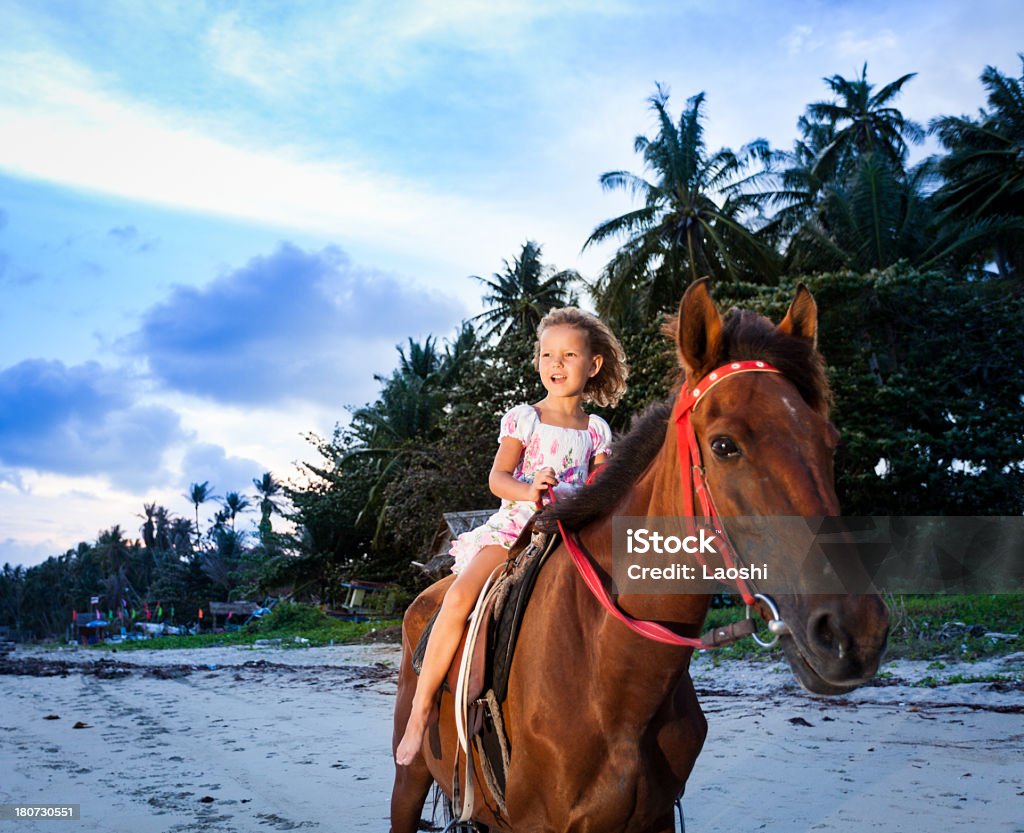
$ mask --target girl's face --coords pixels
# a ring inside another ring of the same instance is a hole
[[[603,362],[603,356],[592,353],[586,332],[572,325],[560,324],[546,328],[540,338],[538,369],[542,383],[549,394],[557,396],[580,396],[589,379],[598,374]]]

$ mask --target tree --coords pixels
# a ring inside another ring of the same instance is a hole
[[[914,74],[907,74],[876,92],[866,78],[866,64],[859,79],[850,81],[838,75],[823,79],[837,97],[834,101],[812,103],[798,123],[803,136],[791,153],[772,153],[770,170],[765,177],[775,183],[763,196],[763,202],[778,209],[763,231],[785,248],[785,268],[790,274],[849,269],[860,271],[886,268],[902,259],[918,265],[933,257],[936,228],[925,194],[934,169],[929,162],[907,171],[908,142],[920,142],[924,131],[890,104]]]
[[[922,272],[900,264],[883,271],[828,273],[804,279],[817,300],[820,315],[819,342],[828,363],[834,398],[832,416],[843,437],[835,457],[836,485],[844,515],[1020,515],[1024,510],[1024,411],[1019,407],[1024,391],[1024,374],[1015,345],[1024,343],[1024,300],[996,281],[964,281],[954,273]],[[760,310],[775,320],[782,318],[793,286],[770,289],[720,284],[715,299],[724,306],[734,304]]]
[[[223,501],[223,506],[231,525],[233,531],[235,528],[236,516],[250,508],[250,502],[248,497],[238,492],[232,492],[225,493]]]
[[[867,67],[865,62],[860,79],[849,80],[837,74],[823,80],[836,96],[835,100],[828,102],[817,102],[808,106],[808,114],[814,120],[831,125],[836,132],[830,143],[821,150],[815,162],[814,173],[824,180],[841,179],[858,160],[868,155],[878,154],[896,169],[901,169],[906,162],[908,151],[907,142],[920,143],[924,137],[924,130],[919,124],[904,117],[900,110],[890,106],[907,82],[915,77],[916,73],[909,73],[886,85],[876,93],[866,77]]]
[[[965,117],[943,117],[932,120],[929,128],[949,153],[938,160],[937,167],[945,181],[932,197],[941,218],[959,231],[957,241],[948,250],[958,252],[980,265],[991,258],[1002,277],[1020,282],[1024,276],[1024,165],[1020,164],[1024,156],[1024,57],[1022,53],[1022,76],[1017,79],[1007,77],[990,65],[985,68],[980,78],[988,93],[988,109],[982,109],[977,119]]]
[[[604,173],[599,179],[604,190],[626,190],[642,200],[642,207],[597,225],[583,248],[614,238],[627,238],[600,275],[594,291],[599,312],[612,320],[634,294],[642,295],[645,314],[650,315],[675,305],[688,283],[704,275],[773,281],[778,273],[777,259],[772,249],[745,224],[756,214],[757,199],[744,191],[751,185],[747,173],[753,164],[768,156],[768,145],[760,139],[736,153],[726,147],[709,154],[705,144],[701,109],[705,101],[703,92],[689,99],[676,125],[668,112],[668,94],[660,85],[649,100],[660,127],[654,139],[638,135],[633,148],[643,156],[649,179],[621,170]]]
[[[198,548],[201,528],[199,520],[199,506],[208,501],[217,499],[208,481],[201,483],[191,483],[189,492],[184,496],[195,506],[195,514],[196,520],[195,524],[196,542],[196,547]]]
[[[276,512],[280,514],[280,508],[274,498],[281,493],[282,487],[270,472],[265,472],[261,478],[254,478],[253,482],[260,500],[259,507],[261,515],[259,526],[260,539],[266,549],[269,546],[273,531],[271,521],[271,515]]]
[[[485,337],[506,337],[513,334],[526,334],[532,337],[542,317],[552,309],[574,303],[570,285],[580,277],[574,270],[557,271],[552,267],[544,265],[541,260],[542,248],[536,242],[526,241],[519,255],[511,263],[504,261],[504,271],[493,275],[490,279],[472,275],[488,289],[482,300],[491,306],[478,316],[486,328]]]

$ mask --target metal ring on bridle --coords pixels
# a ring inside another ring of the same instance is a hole
[[[789,628],[782,619],[777,605],[771,597],[763,594],[755,594],[754,599],[762,602],[768,607],[771,617],[767,623],[768,630],[773,635],[771,640],[767,641],[762,640],[755,631],[750,635],[758,645],[765,648],[773,647],[778,641],[780,636],[789,633]],[[746,609],[747,618],[752,618],[751,606],[747,604]]]

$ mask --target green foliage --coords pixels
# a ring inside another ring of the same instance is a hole
[[[1024,598],[1020,595],[912,595],[887,598],[890,614],[890,629],[886,659],[971,661],[1009,654],[1024,649]],[[763,650],[747,639],[711,652],[713,659],[737,658],[778,659],[782,657],[781,649]],[[710,610],[704,624],[705,631],[724,626],[745,617],[744,607],[735,596],[738,604]],[[994,638],[983,635],[990,632],[1017,635],[1015,639]],[[951,678],[944,678],[942,683],[980,681]],[[928,667],[940,670],[946,666],[939,662]],[[768,638],[762,626],[762,638]]]
[[[1020,514],[1024,509],[1024,413],[1019,405],[1024,394],[1024,367],[1020,364],[1019,345],[1024,343],[1024,301],[998,282],[967,282],[946,274],[918,272],[902,265],[881,272],[825,274],[805,279],[819,306],[819,345],[827,360],[834,397],[833,419],[844,437],[836,457],[837,491],[846,514]],[[737,285],[719,286],[715,296],[722,306],[741,302],[780,321],[794,290],[792,281],[776,290]]]
[[[656,137],[637,136],[633,148],[642,154],[648,179],[622,170],[604,173],[599,179],[604,190],[627,190],[643,202],[639,208],[597,225],[584,247],[610,239],[624,240],[592,289],[599,313],[618,329],[638,310],[646,319],[674,306],[689,282],[705,275],[735,279],[754,277],[771,282],[778,273],[778,259],[772,248],[746,226],[757,203],[749,194],[747,172],[769,151],[762,139],[751,143],[736,153],[726,147],[710,153],[705,145],[702,110],[704,93],[690,97],[676,124],[668,111],[668,94],[660,85],[649,101],[659,123]]]
[[[276,606],[270,614],[236,631],[224,633],[206,633],[184,636],[163,636],[151,639],[124,642],[118,645],[118,651],[197,648],[238,645],[242,646],[269,641],[282,648],[306,648],[358,641],[373,632],[396,627],[399,623],[395,620],[355,623],[330,617],[314,606],[285,603]]]
[[[954,242],[947,245],[947,252],[956,254],[962,265],[982,267],[990,260],[994,260],[1000,276],[1020,282],[1024,277],[1024,165],[1020,164],[1024,156],[1024,55],[1020,55],[1023,71],[1019,79],[1007,77],[994,67],[986,67],[980,78],[988,94],[988,109],[983,109],[977,119],[965,117],[941,117],[933,120],[929,127],[949,153],[936,161],[938,169],[945,181],[933,197],[943,223],[950,225]]]

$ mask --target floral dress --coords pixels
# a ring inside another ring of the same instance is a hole
[[[532,484],[536,471],[546,467],[553,468],[559,480],[553,490],[558,498],[572,492],[586,481],[593,456],[610,453],[611,431],[607,423],[597,415],[590,415],[588,429],[567,428],[542,423],[533,405],[525,404],[515,407],[502,417],[498,443],[506,436],[514,437],[523,444],[523,453],[512,475],[519,481]],[[459,536],[449,550],[455,559],[452,572],[459,573],[481,548],[491,545],[511,546],[535,511],[535,505],[529,501],[502,500],[501,508],[482,525]]]

